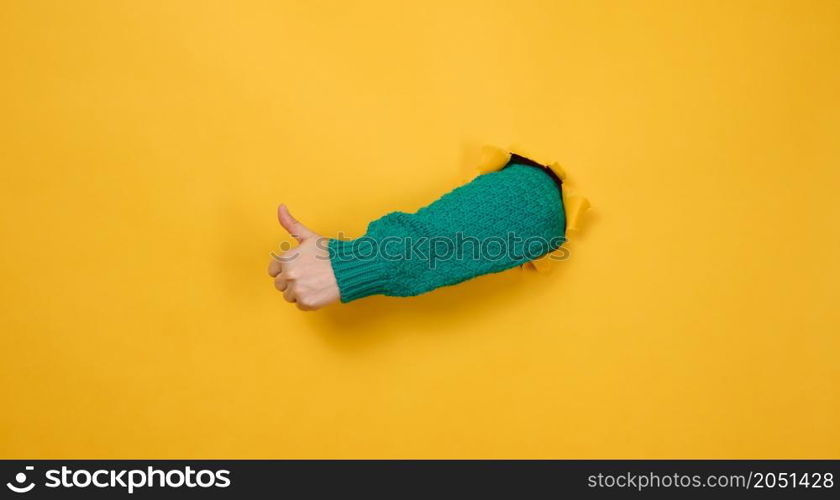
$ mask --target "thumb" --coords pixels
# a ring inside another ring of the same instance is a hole
[[[290,213],[284,203],[278,207],[278,219],[282,227],[286,229],[289,233],[291,235],[300,242],[315,236],[316,234],[294,218]]]

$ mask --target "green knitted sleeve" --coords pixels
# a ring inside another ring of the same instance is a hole
[[[512,164],[499,171],[481,175],[469,183],[455,189],[415,213],[393,212],[370,223],[365,236],[352,240],[329,240],[330,257],[343,303],[371,295],[413,296],[444,286],[456,284],[480,275],[502,271],[529,261],[557,248],[564,242],[565,216],[559,186],[541,169],[527,165]]]

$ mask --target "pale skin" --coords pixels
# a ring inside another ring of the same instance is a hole
[[[328,239],[314,232],[295,219],[290,213],[285,205],[281,204],[278,208],[278,219],[282,227],[301,244],[271,260],[267,272],[274,280],[275,288],[282,293],[285,300],[296,305],[300,310],[313,311],[339,301],[340,293],[329,257],[327,246]]]

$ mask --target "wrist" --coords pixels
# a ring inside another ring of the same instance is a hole
[[[368,237],[364,237],[352,240],[346,240],[331,239],[328,246],[331,265],[339,288],[341,302],[348,302],[372,295],[385,293],[387,284],[392,272],[392,264],[379,254],[376,241]]]

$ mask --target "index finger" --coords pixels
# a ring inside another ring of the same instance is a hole
[[[268,267],[268,273],[270,277],[275,277],[282,272],[282,262],[278,261],[276,257],[272,256],[272,259]]]

